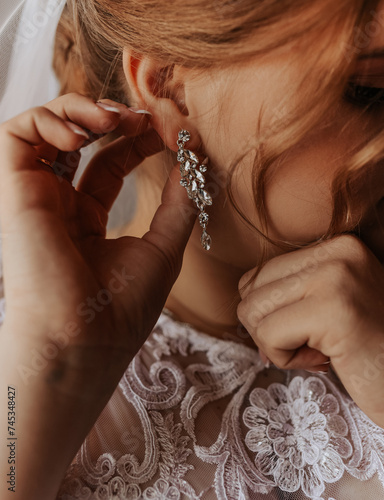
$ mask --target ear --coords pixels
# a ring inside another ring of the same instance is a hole
[[[189,112],[186,105],[185,88],[183,78],[186,73],[174,65],[167,66],[151,59],[139,56],[129,49],[125,49],[123,53],[123,63],[125,76],[129,86],[134,105],[143,109],[147,109],[152,113],[151,124],[163,140],[167,147],[173,151],[177,151],[178,132],[184,128],[191,133],[191,139],[188,143],[188,148],[199,150],[201,145],[201,138],[189,119]]]

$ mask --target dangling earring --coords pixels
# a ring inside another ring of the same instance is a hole
[[[184,148],[184,146],[190,139],[190,133],[185,130],[181,130],[178,135],[178,139],[177,144],[179,149],[177,158],[180,163],[180,167],[181,179],[180,184],[187,189],[188,195],[196,204],[200,211],[199,218],[200,226],[204,229],[201,238],[201,243],[204,249],[208,251],[211,247],[211,237],[206,231],[209,219],[209,215],[205,211],[206,205],[212,205],[212,199],[208,192],[204,189],[205,183],[205,178],[203,174],[207,171],[208,159],[207,157],[199,167],[199,160],[194,153]]]

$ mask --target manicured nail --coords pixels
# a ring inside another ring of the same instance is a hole
[[[144,114],[148,115],[152,117],[153,115],[149,111],[137,108],[131,107],[130,106],[129,111],[130,111],[136,114]]]
[[[328,371],[322,371],[318,370],[314,371],[310,370],[305,370],[308,372],[314,374],[320,374],[324,375],[328,374]]]
[[[67,121],[65,121],[66,126],[73,132],[87,139],[89,139],[89,135],[88,134],[85,130],[71,122]]]
[[[121,115],[121,111],[119,108],[111,106],[107,104],[101,102],[97,102],[96,105],[104,110],[115,113]]]
[[[266,368],[270,368],[271,363],[270,362],[270,361],[264,353],[263,351],[259,350],[259,353],[260,357]]]

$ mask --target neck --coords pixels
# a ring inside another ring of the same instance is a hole
[[[244,343],[255,348],[253,341],[238,320],[236,312],[240,299],[238,291],[238,283],[242,275],[243,271],[220,261],[211,256],[196,244],[200,235],[193,235],[186,249],[182,271],[171,292],[165,306],[181,321],[189,323],[199,330],[216,337]],[[194,232],[199,232],[200,228],[196,225]]]
[[[204,250],[200,245],[200,239],[201,227],[196,224],[184,254],[182,270],[164,306],[173,313],[177,320],[191,324],[196,329],[215,337],[242,343],[255,348],[254,342],[239,322],[236,312],[240,299],[238,291],[238,283],[245,270],[241,269],[215,258],[213,254]],[[111,232],[111,236],[115,237],[125,235],[140,237],[147,231],[156,210],[160,204],[161,192],[160,186],[164,185],[164,169],[159,168],[159,159],[155,157],[147,160],[145,165],[141,166],[136,182],[137,188],[137,204],[139,208],[133,220],[119,232]],[[147,196],[150,188],[152,196]],[[147,200],[153,200],[151,206]]]

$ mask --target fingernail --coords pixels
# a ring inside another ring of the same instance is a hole
[[[137,108],[131,107],[130,106],[129,111],[130,111],[136,114],[144,114],[148,115],[152,117],[153,115],[149,111]]]
[[[320,374],[324,375],[328,374],[328,371],[321,371],[319,370],[315,371],[309,370],[305,370],[308,372],[314,374]]]
[[[111,112],[121,115],[121,111],[119,108],[111,106],[107,104],[101,102],[97,102],[96,104],[98,107],[108,111]]]
[[[89,135],[88,134],[85,130],[71,122],[67,121],[65,121],[66,126],[73,132],[87,139],[89,139]]]
[[[271,363],[270,362],[270,361],[264,353],[263,351],[259,350],[259,353],[260,357],[266,368],[270,368]]]

